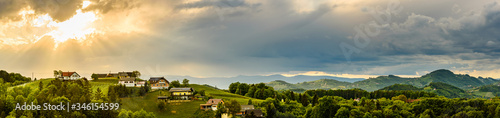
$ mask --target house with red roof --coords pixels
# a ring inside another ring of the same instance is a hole
[[[59,79],[66,80],[77,80],[81,78],[81,77],[78,73],[74,72],[62,72],[60,77],[59,78]]]

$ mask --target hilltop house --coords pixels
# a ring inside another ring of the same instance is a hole
[[[136,87],[140,87],[145,86],[143,85],[147,82],[143,80],[137,80],[135,81],[135,85]]]
[[[170,92],[173,99],[189,100],[193,97],[193,95],[194,89],[192,88],[172,88],[168,91]]]
[[[169,82],[163,77],[151,77],[149,80],[150,86],[151,84],[151,89],[165,89],[169,87]]]
[[[77,73],[75,72],[62,72],[60,77],[59,78],[59,79],[66,80],[75,80],[80,79],[81,76]]]
[[[119,74],[117,73],[110,73],[106,76],[109,77],[119,77]]]
[[[200,109],[203,110],[213,110],[213,111],[217,110],[217,105],[220,103],[224,104],[223,100],[221,99],[209,99],[206,104],[200,104]]]
[[[246,115],[244,114],[246,110],[250,110],[254,109],[254,105],[241,105],[241,109],[239,113],[236,113],[237,116],[241,116]]]
[[[262,111],[259,109],[248,109],[250,110],[245,110],[244,114],[247,115],[247,114],[251,116],[253,115],[254,116],[257,118],[264,118]]]
[[[118,72],[118,75],[120,78],[125,77],[125,78],[128,77],[132,77],[133,73],[134,72]]]
[[[119,84],[122,84],[126,86],[127,87],[135,87],[135,79],[137,78],[133,77],[122,77],[121,79],[120,77]]]
[[[97,76],[97,78],[104,78],[108,76],[108,74],[96,74]]]

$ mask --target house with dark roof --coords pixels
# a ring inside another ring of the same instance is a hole
[[[190,100],[194,95],[193,96],[194,89],[192,88],[172,88],[168,91],[170,92],[173,99],[182,100]]]
[[[254,105],[241,105],[241,109],[239,113],[236,113],[237,116],[241,116],[246,115],[244,114],[246,110],[249,110],[254,109]]]
[[[217,107],[217,105],[220,103],[224,104],[223,100],[221,99],[210,99],[205,103],[207,104],[200,104],[200,109],[203,110],[213,110],[213,111],[217,110],[218,105]]]
[[[127,87],[135,87],[135,79],[137,78],[133,77],[122,77],[121,79],[120,77],[119,84],[122,84],[126,86]]]
[[[119,77],[119,74],[117,73],[109,73],[107,77]]]
[[[77,73],[75,72],[62,72],[60,77],[59,78],[59,79],[66,80],[75,80],[80,79],[81,76]]]
[[[151,77],[149,80],[150,86],[151,84],[151,89],[165,89],[169,87],[169,82],[163,77]]]
[[[108,74],[96,74],[98,78],[104,78],[108,76]]]
[[[245,113],[244,117],[248,116],[252,116],[258,118],[264,118],[262,111],[263,110],[257,109],[248,109],[250,110],[245,110],[244,115]]]
[[[118,72],[118,75],[120,78],[125,77],[132,77],[133,73],[134,72]]]

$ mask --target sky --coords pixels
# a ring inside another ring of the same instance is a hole
[[[86,77],[93,73],[102,73],[139,70],[144,76],[165,76],[174,75],[200,77],[231,77],[241,75],[266,75],[281,74],[285,76],[304,75],[325,75],[356,78],[365,78],[391,74],[411,77],[420,76],[438,69],[449,69],[456,73],[487,77],[500,78],[500,6],[498,1],[488,0],[479,1],[461,0],[318,0],[311,1],[300,0],[165,0],[0,0],[0,69],[40,78],[53,77],[53,70],[75,71]]]

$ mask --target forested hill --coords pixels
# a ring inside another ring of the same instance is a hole
[[[409,90],[414,91],[423,91],[432,93],[450,98],[470,98],[474,96],[465,93],[467,92],[457,87],[441,82],[432,82],[422,88],[419,88],[411,85],[403,84],[396,84],[389,86],[385,87],[379,90],[388,90],[405,91]]]
[[[300,89],[298,88],[307,89],[339,89],[360,88],[369,91],[373,91],[381,89],[385,87],[390,86],[396,84],[406,84],[421,88],[425,87],[432,82],[440,82],[448,84],[457,87],[461,89],[468,89],[485,85],[493,84],[499,80],[491,78],[475,77],[470,76],[466,74],[455,74],[449,70],[441,69],[427,74],[420,77],[412,78],[408,78],[391,75],[385,76],[381,76],[351,83],[345,82],[335,82],[325,79],[321,81],[314,81],[306,82],[295,84],[291,84],[284,81],[275,81],[267,83],[267,85],[279,90],[294,89]],[[304,83],[314,83],[315,86],[304,86]]]
[[[418,88],[414,86],[405,84],[393,84],[395,85],[388,86],[381,89],[379,90],[407,90],[418,91],[423,90],[422,88]]]
[[[305,90],[314,89],[345,89],[347,86],[348,85],[352,84],[348,82],[339,81],[331,79],[321,79],[319,80],[312,81],[297,83],[298,84],[293,84],[280,80],[273,81],[266,84],[266,85],[271,86],[276,90],[280,90],[297,89],[307,89]]]

